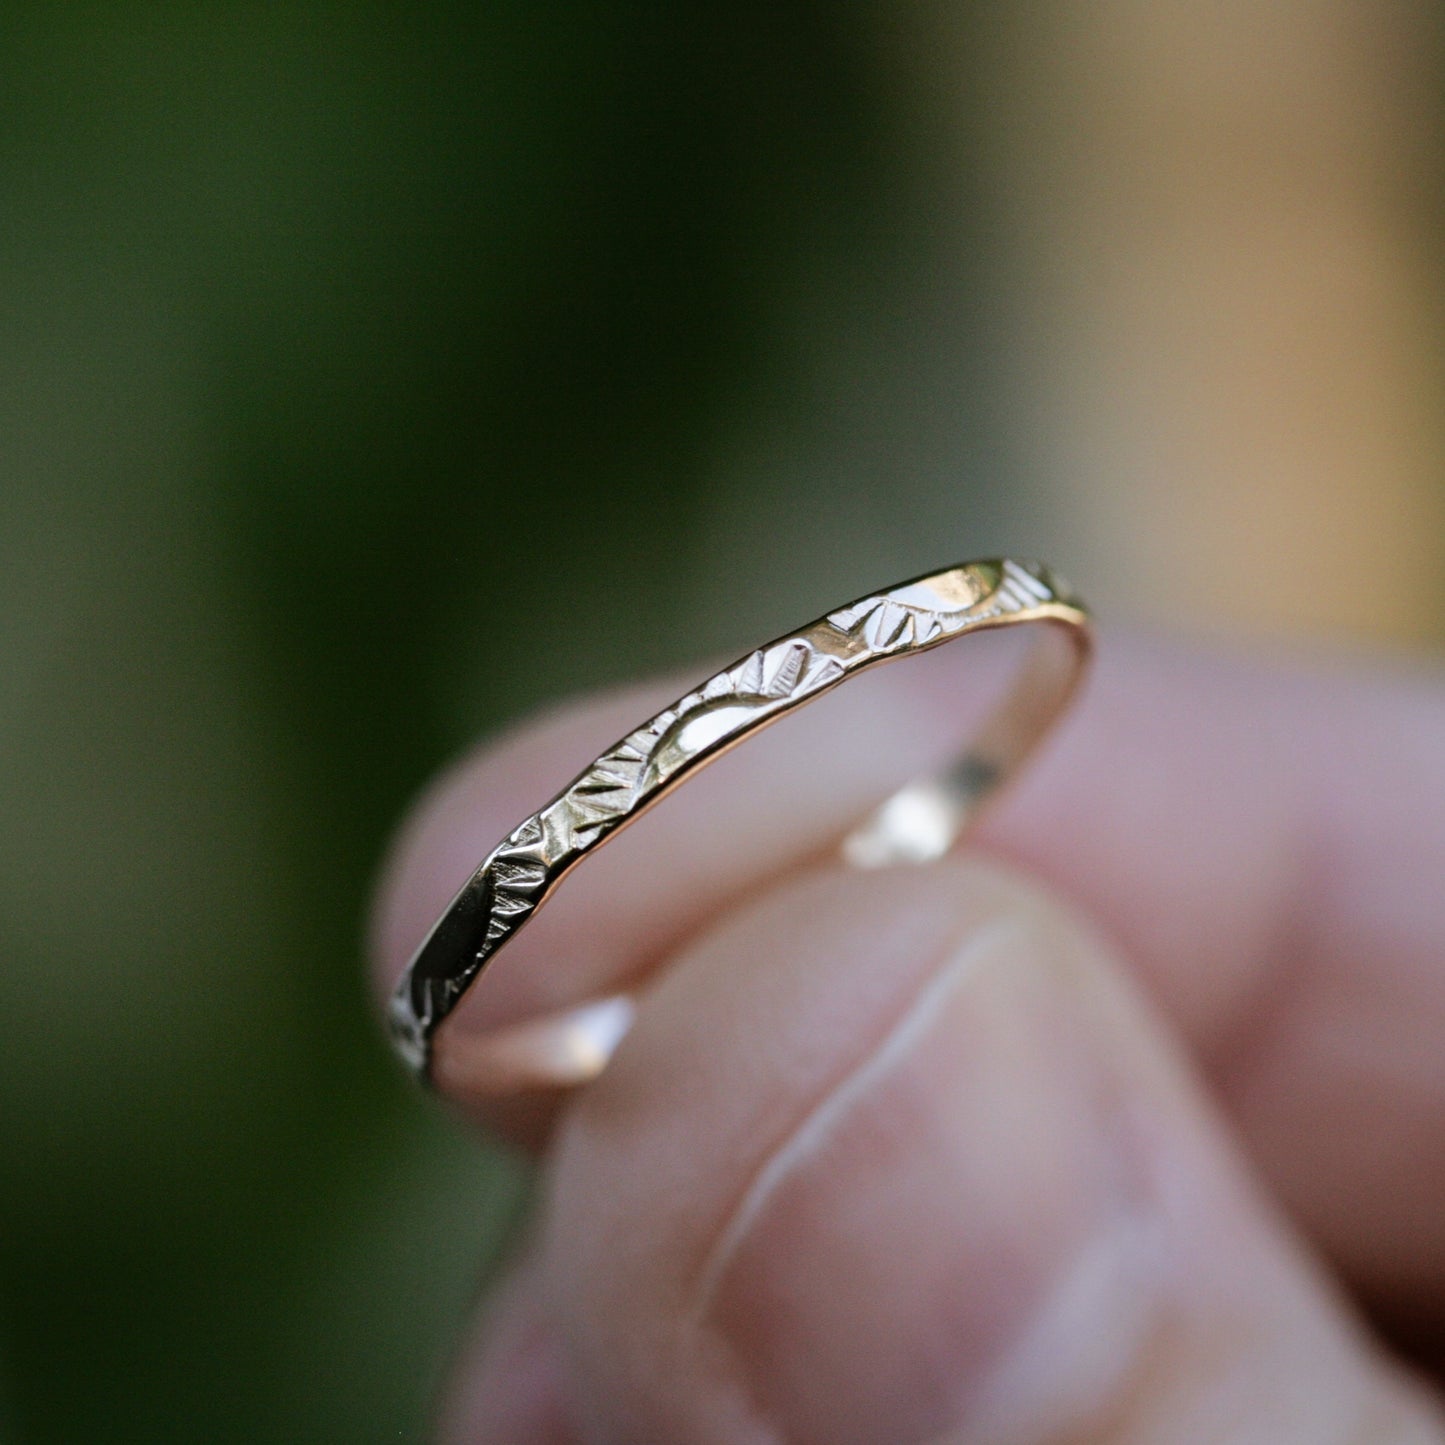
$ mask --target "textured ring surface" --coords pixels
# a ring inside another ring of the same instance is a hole
[[[1088,612],[1062,579],[1041,564],[1004,559],[964,563],[861,599],[752,652],[715,675],[617,742],[544,807],[518,824],[491,852],[445,910],[400,977],[388,1009],[391,1033],[402,1058],[424,1080],[430,1074],[436,1032],[487,964],[529,919],[571,868],[693,772],[747,736],[869,666],[928,649],[970,632],[1027,622],[1054,624],[1039,631],[1051,641],[1030,653],[1015,684],[985,721],[968,752],[947,773],[909,785],[879,806],[842,844],[845,859],[864,867],[936,858],[953,843],[982,800],[1009,776],[1064,709],[1089,651]],[[498,1090],[535,1086],[524,1064],[503,1073]],[[595,1062],[573,1069],[579,1079],[600,1069],[610,1047]],[[615,1020],[617,999],[599,1004]]]

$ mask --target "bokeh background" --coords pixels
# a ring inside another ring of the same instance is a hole
[[[522,1168],[462,1137],[401,1080],[369,1015],[360,969],[364,904],[389,828],[428,773],[477,735],[561,693],[752,643],[848,596],[957,558],[1006,550],[1056,561],[1110,620],[1322,647],[1430,649],[1445,631],[1445,285],[1443,23],[1435,5],[1113,3],[1027,6],[803,3],[25,4],[0,7],[0,1437],[30,1442],[415,1440],[444,1349],[526,1200]]]

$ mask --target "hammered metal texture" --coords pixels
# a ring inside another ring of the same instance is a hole
[[[569,869],[694,769],[752,731],[872,664],[937,645],[966,632],[1048,617],[1078,622],[1084,610],[1065,583],[1041,564],[1003,559],[967,563],[861,599],[746,655],[616,742],[543,809],[522,821],[489,855],[449,906],[406,969],[391,1000],[388,1019],[397,1048],[412,1070],[426,1077],[434,1033],[491,958],[527,921]]]

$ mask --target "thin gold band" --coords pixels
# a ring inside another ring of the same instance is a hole
[[[403,1059],[423,1079],[430,1078],[438,1029],[493,956],[522,928],[568,871],[695,771],[752,734],[865,668],[929,649],[967,633],[1030,622],[1045,622],[1010,691],[987,717],[967,753],[943,774],[911,783],[879,806],[842,841],[843,858],[860,868],[929,860],[945,854],[975,815],[981,802],[1011,776],[1066,708],[1091,650],[1088,611],[1063,580],[1041,564],[1004,559],[964,563],[859,600],[747,655],[662,711],[609,749],[548,804],[516,827],[488,856],[442,914],[400,978],[388,1010],[392,1036]],[[581,1083],[600,1071],[631,1018],[630,1000],[620,994],[469,1042],[468,1085],[483,1093],[509,1093]]]

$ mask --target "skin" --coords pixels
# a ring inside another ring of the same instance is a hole
[[[880,1445],[1203,1445],[1445,1442],[1428,1359],[1445,1315],[1445,684],[1406,668],[1200,653],[1175,642],[1104,636],[1091,685],[1059,731],[961,852],[928,867],[852,873],[831,858],[829,842],[904,767],[925,765],[956,741],[1005,660],[966,644],[862,680],[729,755],[582,868],[496,964],[450,1024],[465,1036],[624,984],[640,988],[638,1021],[602,1078],[569,1099],[516,1106],[452,1096],[466,1116],[538,1149],[540,1204],[517,1258],[458,1354],[437,1438],[494,1445]],[[399,838],[374,915],[378,997],[462,876],[509,827],[678,686],[671,682],[576,704],[487,745],[433,788]],[[1408,1367],[1395,1347],[1408,1328],[1416,1359]]]

